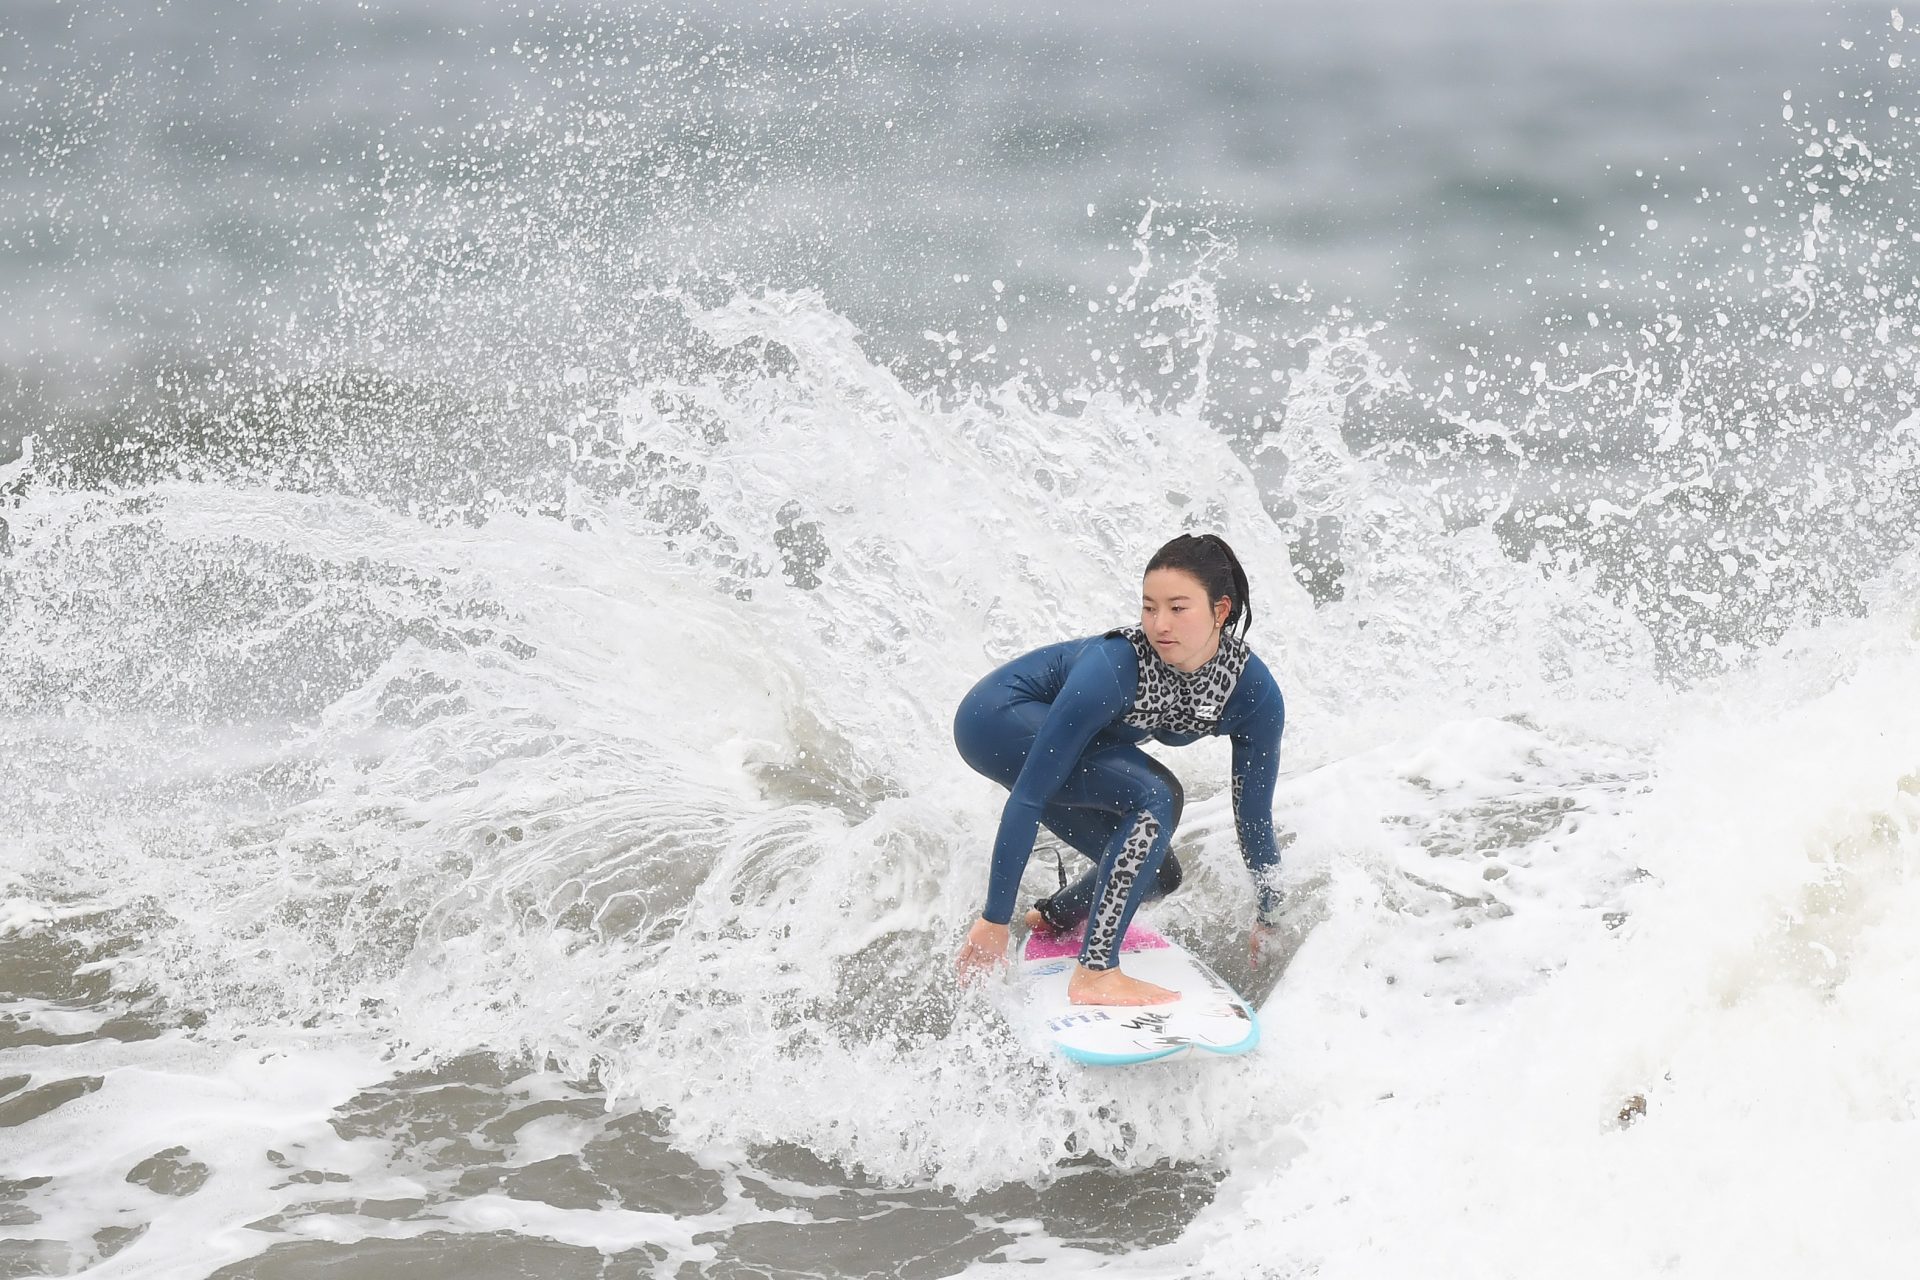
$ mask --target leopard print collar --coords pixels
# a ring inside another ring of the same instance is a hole
[[[1127,725],[1148,731],[1163,730],[1184,734],[1205,735],[1214,732],[1252,652],[1241,638],[1222,633],[1216,655],[1192,673],[1183,672],[1161,659],[1140,627],[1126,627],[1107,632],[1106,637],[1123,637],[1130,642],[1138,658],[1139,678],[1133,707],[1123,719]]]

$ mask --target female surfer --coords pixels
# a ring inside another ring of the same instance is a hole
[[[1226,541],[1215,535],[1181,535],[1155,553],[1144,572],[1140,625],[1038,648],[990,672],[962,699],[954,723],[956,746],[970,767],[1010,788],[993,851],[985,909],[970,930],[956,963],[964,980],[1005,961],[1015,897],[1041,823],[1095,864],[1077,882],[1036,903],[1026,916],[1028,926],[1066,932],[1088,922],[1068,996],[1076,1004],[1145,1005],[1175,1001],[1178,993],[1120,972],[1117,961],[1126,929],[1140,903],[1171,893],[1183,876],[1168,848],[1184,802],[1180,784],[1170,771],[1135,745],[1149,737],[1171,746],[1222,733],[1231,737],[1233,805],[1241,852],[1255,880],[1259,911],[1252,942],[1256,956],[1281,905],[1271,877],[1278,860],[1270,810],[1285,714],[1282,695],[1270,672],[1243,640],[1251,615],[1246,574]]]

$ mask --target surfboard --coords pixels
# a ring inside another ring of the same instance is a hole
[[[1027,939],[1017,975],[1026,1006],[1042,1034],[1069,1060],[1089,1065],[1123,1066],[1187,1056],[1229,1056],[1247,1053],[1259,1043],[1260,1031],[1255,1012],[1233,989],[1190,952],[1141,924],[1130,926],[1121,947],[1121,967],[1131,975],[1182,993],[1179,1001],[1150,1007],[1075,1005],[1068,1000],[1068,982],[1081,947],[1081,933],[1034,932]]]

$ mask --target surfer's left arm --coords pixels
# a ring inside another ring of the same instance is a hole
[[[1251,665],[1242,682],[1253,701],[1242,714],[1234,717],[1231,730],[1233,811],[1241,852],[1255,883],[1259,927],[1270,927],[1278,922],[1282,903],[1278,885],[1279,856],[1272,815],[1273,797],[1278,771],[1285,712],[1281,691],[1262,665],[1256,674]]]

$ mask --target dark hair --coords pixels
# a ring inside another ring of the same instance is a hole
[[[1164,544],[1149,561],[1145,573],[1161,569],[1178,569],[1199,580],[1207,592],[1209,607],[1223,596],[1230,600],[1230,610],[1222,630],[1238,627],[1243,638],[1251,620],[1251,610],[1248,580],[1238,558],[1223,538],[1213,534],[1194,535],[1183,534]]]

